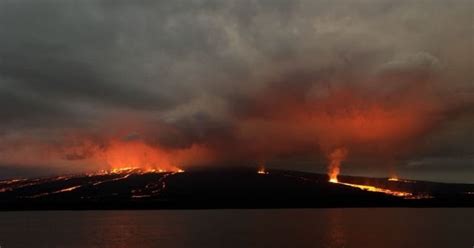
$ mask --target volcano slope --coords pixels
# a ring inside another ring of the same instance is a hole
[[[474,184],[451,184],[406,180],[390,180],[386,178],[372,178],[340,176],[340,183],[329,183],[327,175],[292,171],[272,170],[261,173],[252,168],[234,168],[230,169],[199,169],[183,172],[149,172],[136,169],[116,172],[61,176],[45,178],[0,180],[0,210],[99,209],[195,209],[218,208],[301,208],[324,207],[474,207]],[[396,196],[380,192],[374,192],[352,185],[369,185],[387,190],[405,192],[406,196]]]

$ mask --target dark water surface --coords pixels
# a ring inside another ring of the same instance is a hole
[[[162,248],[189,247],[217,248],[232,247],[360,247],[368,248],[391,247],[422,247],[439,248],[462,247],[471,248],[474,244],[474,209],[420,209],[387,208],[383,209],[293,209],[271,210],[173,210],[141,211],[86,211],[0,212],[0,248],[45,248],[94,247],[117,248],[141,248],[158,247]]]

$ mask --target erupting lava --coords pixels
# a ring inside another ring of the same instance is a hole
[[[95,161],[103,167],[105,173],[120,173],[124,172],[151,173],[178,172],[185,172],[179,167],[188,165],[194,158],[194,161],[203,161],[207,155],[207,151],[196,146],[185,149],[171,150],[173,149],[165,149],[158,146],[153,146],[141,141],[128,141],[112,140],[104,151],[97,152],[94,157]]]
[[[260,168],[257,172],[258,174],[262,174],[263,175],[268,174],[267,170],[266,172],[264,168]]]
[[[264,161],[260,161],[259,164],[259,168],[257,172],[258,174],[265,175],[269,173],[265,170],[265,163]]]
[[[355,184],[349,183],[339,182],[338,177],[340,170],[341,162],[346,158],[348,151],[344,148],[337,148],[331,152],[328,156],[328,158],[330,161],[328,169],[329,182],[348,186],[372,192],[376,192],[383,193],[395,196],[408,198],[413,196],[410,192],[395,191],[391,190],[377,187],[369,185],[365,185]],[[388,181],[398,181],[398,178],[389,178]]]
[[[328,169],[328,173],[329,179],[330,182],[337,183],[338,181],[337,176],[339,175],[341,162],[346,158],[347,154],[347,149],[343,148],[338,148],[329,154],[328,158],[330,162]]]
[[[400,197],[404,197],[407,198],[412,197],[412,193],[400,191],[395,191],[391,190],[368,185],[353,184],[349,183],[338,182],[336,183],[340,184],[361,189],[362,190],[364,190],[372,192],[378,192],[387,194]]]
[[[167,172],[178,173],[182,173],[185,171],[179,168],[175,167],[171,169],[166,170],[162,169],[146,169],[139,167],[120,167],[118,168],[114,168],[110,170],[104,170],[99,173],[100,174],[114,174],[133,173],[139,174],[152,173],[163,173]]]

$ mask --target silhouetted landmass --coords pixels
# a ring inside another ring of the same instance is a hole
[[[217,208],[302,208],[325,207],[474,207],[474,184],[451,184],[416,181],[390,181],[385,178],[370,178],[341,176],[340,181],[356,184],[365,184],[392,190],[411,192],[415,197],[409,199],[376,192],[371,192],[340,184],[329,183],[326,175],[291,171],[272,170],[267,174],[257,174],[254,168],[235,168],[231,169],[205,169],[190,171],[183,173],[147,173],[136,171],[106,174],[79,175],[59,177],[19,180],[10,180],[0,181],[0,210],[80,209],[194,209]]]

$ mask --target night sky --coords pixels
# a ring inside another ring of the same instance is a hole
[[[325,173],[328,162],[334,152],[343,150],[341,173],[371,176],[397,175],[408,178],[452,182],[474,182],[474,49],[473,2],[469,0],[448,1],[444,0],[314,1],[309,0],[225,1],[83,0],[1,0],[0,8],[0,178],[92,171],[127,166],[170,169],[175,167],[247,165],[310,171]]]

